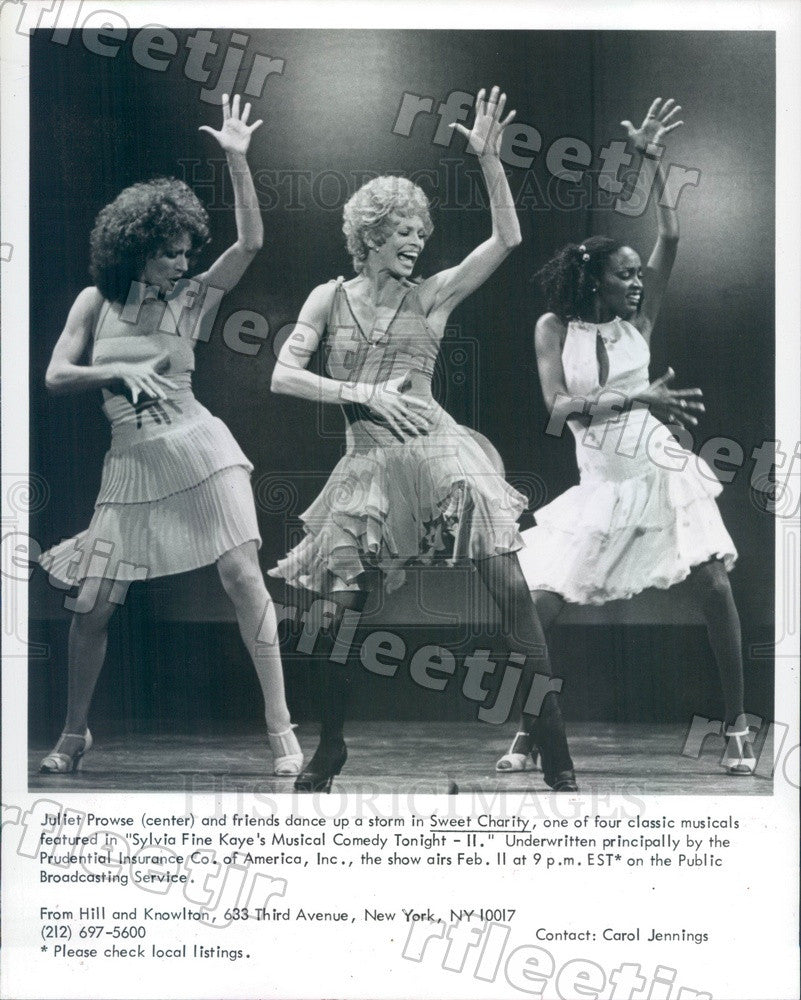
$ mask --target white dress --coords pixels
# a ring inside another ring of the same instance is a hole
[[[581,482],[535,513],[536,526],[522,533],[526,546],[519,556],[529,588],[556,592],[569,602],[592,605],[630,597],[649,587],[667,588],[686,578],[692,568],[717,556],[730,570],[738,554],[722,521],[715,499],[723,489],[714,473],[702,459],[680,446],[669,430],[643,406],[635,406],[628,412],[593,421],[589,428],[575,420],[567,420],[574,435]],[[604,324],[570,321],[562,353],[566,385],[571,395],[584,396],[599,391],[597,336],[603,339],[609,370],[603,392],[612,400],[636,394],[648,386],[649,346],[631,323],[617,318]]]

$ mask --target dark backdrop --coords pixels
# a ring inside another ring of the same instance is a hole
[[[681,384],[702,386],[708,407],[695,441],[723,434],[741,444],[747,461],[720,497],[721,510],[741,555],[732,580],[744,620],[746,646],[769,636],[773,604],[772,525],[750,493],[751,450],[773,435],[774,41],[771,33],[315,31],[247,31],[244,69],[257,53],[285,60],[283,72],[269,77],[252,116],[265,118],[248,154],[264,210],[265,248],[223,305],[210,340],[197,348],[197,397],[226,422],[253,462],[266,569],[297,539],[297,516],[313,498],[344,447],[339,412],[268,393],[277,333],[294,318],[311,286],[351,269],[340,228],[342,203],[360,181],[378,171],[416,175],[435,203],[435,231],[420,265],[423,275],[455,263],[488,234],[490,218],[475,180],[478,167],[457,136],[448,148],[433,142],[439,116],[420,115],[408,136],[392,132],[404,92],[432,97],[435,110],[450,92],[501,83],[521,121],[537,127],[543,142],[529,169],[511,168],[510,181],[517,196],[525,242],[492,279],[453,314],[437,379],[437,394],[458,421],[482,431],[499,449],[511,478],[539,507],[577,480],[571,439],[547,438],[532,346],[532,328],[542,305],[530,275],[563,243],[600,231],[623,236],[647,256],[656,234],[652,209],[632,220],[600,205],[592,167],[580,183],[554,180],[546,166],[546,151],[565,135],[586,141],[595,153],[622,134],[621,118],[640,119],[655,95],[678,97],[687,123],[670,141],[669,160],[700,171],[700,183],[682,195],[680,254],[653,343],[653,374],[672,364]],[[203,267],[235,238],[231,197],[218,147],[197,125],[218,123],[219,112],[184,73],[188,32],[175,32],[179,49],[163,73],[137,65],[128,38],[113,58],[91,53],[76,33],[65,46],[40,30],[31,39],[31,276],[30,280],[31,470],[49,481],[49,501],[34,515],[31,532],[44,547],[85,527],[91,515],[108,435],[98,393],[55,398],[44,393],[43,373],[71,303],[88,280],[88,237],[97,211],[129,183],[166,173],[193,184],[211,214],[212,242],[198,266]],[[698,621],[678,588],[598,612],[572,611],[553,639],[562,674],[575,673],[571,705],[577,716],[674,718],[689,709],[715,711],[718,687]],[[213,686],[223,668],[230,718],[252,701],[252,681],[231,624],[231,613],[210,570],[136,589],[117,623],[97,711],[143,720],[172,716],[186,664]],[[32,591],[32,633],[50,648],[31,672],[33,717],[60,716],[67,615],[61,595],[36,574]],[[238,309],[257,310],[272,332],[253,357],[234,352],[221,339],[225,319]],[[430,633],[437,637],[437,612],[460,615],[464,581],[443,577],[434,589]],[[426,711],[416,690],[393,692],[364,702],[364,712]],[[408,587],[383,606],[372,622],[413,622],[417,616],[415,587]],[[754,659],[747,680],[762,711],[770,711],[770,665]],[[638,620],[637,630],[588,622]],[[202,699],[187,716],[218,711]],[[206,60],[214,86],[222,58]],[[123,688],[133,693],[125,706],[111,695]],[[299,667],[289,682],[304,699]],[[214,33],[223,53],[232,33]],[[198,622],[192,627],[159,624],[165,620]],[[627,693],[598,700],[598,689]]]

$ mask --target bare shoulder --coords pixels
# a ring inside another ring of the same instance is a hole
[[[555,349],[561,350],[567,331],[567,326],[564,321],[553,312],[548,312],[538,318],[535,328],[535,344],[538,351],[546,352]]]
[[[313,329],[318,336],[322,336],[330,315],[335,295],[340,283],[337,279],[315,286],[308,295],[300,310],[297,322],[301,327]]]
[[[87,286],[81,290],[77,296],[74,303],[73,308],[84,314],[88,314],[97,315],[106,300],[100,291],[96,286]]]
[[[79,336],[85,339],[91,336],[97,325],[103,308],[108,302],[96,286],[87,286],[79,293],[74,301],[69,313],[65,329],[65,333],[71,337]]]
[[[327,313],[330,308],[338,288],[342,282],[338,279],[332,279],[313,288],[307,298],[304,308],[308,307],[316,311],[322,310]]]

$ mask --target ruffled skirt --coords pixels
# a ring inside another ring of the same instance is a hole
[[[721,491],[721,485],[704,461],[688,452],[686,466],[680,471],[651,465],[646,475],[623,479],[582,478],[580,485],[571,488],[535,514],[536,526],[522,533],[525,545],[519,559],[530,590],[540,589],[559,593],[567,602],[598,605],[613,600],[629,598],[649,587],[666,589],[686,578],[693,567],[716,557],[722,560],[729,571],[737,558],[737,551],[722,521],[715,499]],[[680,450],[674,444],[673,455]]]
[[[386,589],[391,592],[403,583],[407,566],[477,560],[516,550],[523,546],[517,521],[527,504],[526,498],[506,482],[472,434],[447,417],[435,433],[398,443],[350,450],[335,467],[323,491],[301,516],[306,536],[268,575],[285,579],[292,586],[321,593],[360,589],[362,575],[377,570],[383,574]]]
[[[224,553],[248,541],[261,542],[250,480],[252,466],[224,424],[188,395],[175,407],[178,413],[154,426],[127,423],[115,431],[111,448],[105,458],[101,488],[89,528],[43,553],[39,563],[55,580],[74,586],[89,576],[128,581],[149,579],[184,572],[215,562]],[[169,415],[171,409],[165,404],[160,413]]]

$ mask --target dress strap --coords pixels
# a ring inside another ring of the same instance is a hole
[[[337,300],[341,293],[344,293],[343,285],[345,280],[344,276],[340,276],[330,279],[328,284],[335,284],[334,295],[333,293],[326,320],[326,329],[331,329],[333,324]]]

